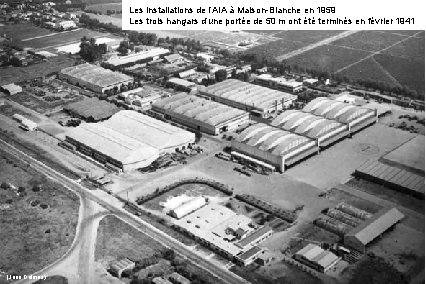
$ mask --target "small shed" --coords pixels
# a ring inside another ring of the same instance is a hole
[[[22,87],[19,86],[15,84],[11,83],[11,84],[4,85],[0,87],[1,91],[5,92],[5,93],[10,95],[14,95],[18,93],[22,92]]]

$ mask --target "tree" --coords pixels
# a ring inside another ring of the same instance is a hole
[[[127,55],[130,48],[130,46],[129,41],[121,41],[118,48],[117,47],[117,51],[121,54],[119,55]]]
[[[227,77],[227,73],[225,69],[221,69],[215,72],[215,78],[217,82],[219,82],[224,81]]]

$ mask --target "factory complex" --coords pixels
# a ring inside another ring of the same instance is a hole
[[[148,166],[162,154],[169,152],[174,152],[176,148],[181,148],[195,141],[195,137],[194,133],[189,132],[145,115],[140,114],[134,111],[119,111],[108,120],[98,123],[84,123],[66,133],[66,142],[71,144],[80,152],[104,164],[111,169],[118,171],[127,171]]]
[[[331,252],[323,249],[317,245],[313,244],[309,244],[297,252],[294,256],[295,259],[308,266],[323,273],[329,270],[341,259]]]
[[[295,79],[289,80],[283,77],[273,77],[269,74],[262,74],[255,77],[255,82],[264,86],[280,90],[287,92],[296,93],[301,91],[303,86],[303,82],[299,82],[294,80]]]
[[[68,82],[77,86],[84,87],[96,93],[103,93],[107,90],[113,89],[115,87],[120,88],[121,85],[133,82],[133,78],[124,74],[118,72],[114,72],[110,70],[91,64],[86,63],[75,66],[68,67],[61,70],[58,75],[60,79],[68,81]]]
[[[150,48],[145,46],[143,50],[138,52],[123,56],[118,56],[112,57],[104,63],[113,67],[128,67],[140,63],[144,63],[159,59],[160,57],[170,53],[169,49],[159,48]]]
[[[232,147],[236,156],[256,165],[267,168],[266,164],[272,166],[282,172],[289,166],[315,153],[319,153],[320,149],[349,136],[353,133],[360,130],[377,121],[377,115],[376,111],[321,97],[314,100],[307,104],[303,110],[288,110],[278,116],[272,121],[270,125],[259,123],[252,125],[239,134],[232,143]]]
[[[284,109],[293,103],[298,97],[295,95],[261,86],[256,85],[234,79],[229,79],[224,81],[223,81],[207,87],[201,87],[199,90],[201,96],[204,96],[218,102],[250,112],[255,115],[264,117],[273,112],[279,110]]]
[[[183,204],[171,212],[170,215],[174,216],[173,222],[176,228],[184,232],[199,241],[203,244],[240,265],[247,265],[254,261],[264,250],[257,245],[272,235],[273,231],[269,226],[259,226],[254,224],[250,218],[243,215],[240,215],[220,204],[208,203],[203,197],[198,197]]]
[[[167,118],[192,128],[209,134],[216,135],[224,131],[232,130],[249,121],[249,113],[206,99],[184,93],[180,93],[152,104],[152,110],[162,114]]]

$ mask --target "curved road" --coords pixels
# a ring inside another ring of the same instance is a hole
[[[166,247],[174,249],[179,254],[191,261],[196,265],[209,272],[226,283],[234,284],[245,283],[250,283],[226,269],[215,264],[207,260],[202,256],[193,251],[188,250],[186,246],[150,224],[133,215],[122,208],[123,204],[114,197],[102,191],[91,191],[73,180],[56,171],[4,141],[0,139],[0,146],[6,151],[19,159],[30,163],[32,167],[52,179],[81,195],[82,199],[87,198],[97,203],[125,222],[134,227],[148,236],[158,241]],[[77,240],[73,244],[67,255],[71,254],[76,248],[78,244],[84,236],[84,230],[80,229],[76,236]],[[85,278],[81,283],[92,283],[90,279]],[[63,256],[58,262],[67,257]],[[54,263],[46,269],[56,264]]]

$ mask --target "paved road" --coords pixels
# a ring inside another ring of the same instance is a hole
[[[235,283],[249,283],[240,277],[229,271],[207,260],[202,256],[193,251],[188,250],[188,248],[181,243],[150,224],[131,214],[122,208],[122,203],[115,198],[102,191],[91,191],[69,178],[49,167],[9,144],[0,139],[0,147],[17,158],[30,163],[33,168],[65,186],[78,193],[85,198],[88,198],[102,206],[116,216],[145,234],[161,243],[165,246],[173,249],[179,254],[191,261],[196,265],[209,272],[226,283],[234,284]],[[84,231],[80,230],[75,245],[82,237]],[[83,282],[90,284],[90,282]]]

